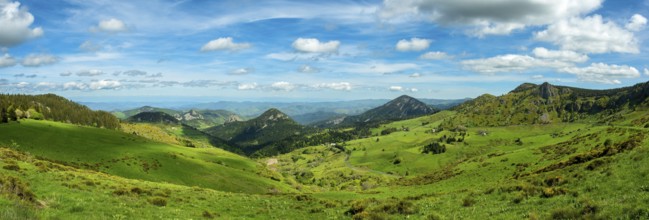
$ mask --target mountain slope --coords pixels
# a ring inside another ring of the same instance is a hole
[[[291,136],[300,134],[305,128],[298,124],[287,115],[276,109],[270,109],[257,117],[247,121],[243,121],[233,122],[213,127],[205,130],[209,134],[227,141],[232,145],[238,148],[236,151],[250,155],[267,145],[273,142],[281,140]]]
[[[0,145],[11,146],[38,157],[75,167],[94,170],[123,177],[158,182],[165,182],[182,185],[200,187],[232,192],[266,193],[271,189],[286,190],[285,185],[259,174],[268,173],[265,169],[257,163],[247,158],[216,148],[192,148],[162,143],[143,138],[136,135],[113,130],[93,128],[46,121],[23,120],[19,123],[0,124],[0,132],[3,138]]]
[[[127,121],[131,122],[144,123],[153,123],[174,124],[179,124],[180,122],[178,119],[166,113],[162,112],[142,112],[128,118]]]
[[[584,120],[598,121],[604,123],[622,110],[629,109],[647,102],[649,95],[649,82],[628,87],[605,90],[593,90],[562,86],[557,86],[546,83],[539,85],[524,83],[507,94],[498,97],[490,95],[484,95],[453,108],[459,113],[457,117],[448,121],[445,125],[494,126],[532,124],[543,124]]]
[[[29,118],[39,120],[49,120],[96,127],[114,129],[119,128],[119,120],[108,112],[100,111],[94,111],[83,105],[78,104],[67,99],[53,94],[37,95],[3,94],[0,94],[0,123],[11,121],[15,121],[24,118]]]
[[[123,119],[127,119],[138,114],[149,112],[160,112],[168,114],[177,120],[187,125],[200,129],[202,129],[227,123],[242,120],[240,116],[232,112],[225,110],[201,110],[191,109],[185,112],[176,110],[146,106],[138,108],[124,111],[116,111],[111,113]]]
[[[429,114],[435,113],[436,110],[422,102],[416,99],[406,95],[401,96],[392,100],[381,106],[369,110],[359,115],[346,117],[337,125],[340,126],[348,126],[358,124],[364,124],[375,123],[407,119]],[[337,124],[335,122],[328,124]]]

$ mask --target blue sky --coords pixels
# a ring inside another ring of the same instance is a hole
[[[160,0],[138,1],[82,0],[0,0],[0,93],[54,93],[79,101],[164,100],[166,96],[194,99],[257,101],[268,100],[292,100],[307,101],[393,98],[403,94],[424,98],[452,99],[478,96],[485,93],[504,94],[524,82],[541,83],[547,81],[554,84],[600,89],[628,86],[649,80],[647,25],[649,0],[496,0],[306,1],[172,1]]]

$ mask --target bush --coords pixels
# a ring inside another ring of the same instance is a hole
[[[149,201],[152,205],[159,206],[166,206],[167,204],[167,200],[165,198],[159,197],[155,197],[149,200]]]
[[[425,153],[440,154],[446,152],[446,148],[444,144],[441,144],[437,142],[433,142],[433,143],[427,145],[423,147],[422,153],[427,154]]]
[[[20,167],[16,164],[11,164],[3,166],[3,169],[7,170],[18,171],[20,170]]]
[[[476,203],[475,199],[474,199],[471,197],[467,197],[463,199],[463,203],[461,204],[465,207],[469,207],[472,206]]]

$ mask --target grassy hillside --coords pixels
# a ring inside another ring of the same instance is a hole
[[[649,173],[649,168],[644,165],[649,159],[649,129],[629,123],[647,118],[641,114],[626,114],[618,126],[594,126],[590,124],[566,123],[539,125],[470,128],[464,131],[432,131],[445,119],[458,116],[453,112],[442,112],[434,115],[388,124],[374,130],[375,137],[340,143],[343,147],[329,145],[304,148],[276,158],[267,158],[262,160],[278,159],[274,168],[293,179],[292,185],[305,191],[320,192],[313,194],[318,198],[348,200],[357,217],[436,218],[554,219],[603,218],[641,219],[649,217],[649,194],[644,180]],[[444,141],[446,152],[439,154],[423,154],[422,149],[426,144],[438,141],[444,137],[462,138],[462,142]],[[398,130],[386,135],[380,135],[381,131],[392,128]],[[637,110],[646,114],[647,110]],[[627,192],[634,192],[632,197]]]
[[[12,148],[0,147],[0,210],[0,219],[10,220],[15,219],[142,219],[302,219],[310,218],[324,219],[328,216],[338,216],[344,211],[342,206],[326,208],[325,203],[315,199],[303,200],[294,195],[260,195],[223,192],[201,187],[191,187],[173,184],[129,179],[98,172],[67,166],[40,159],[32,155],[23,153]]]
[[[235,154],[220,149],[210,148],[191,148],[157,142],[134,135],[111,130],[85,127],[46,121],[23,120],[18,123],[0,124],[0,132],[3,137],[1,143],[42,158],[82,168],[95,170],[128,178],[171,183],[235,192],[266,193],[270,190],[287,191],[281,183],[259,175],[268,172],[255,162]]]

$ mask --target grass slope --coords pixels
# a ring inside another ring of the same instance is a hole
[[[99,129],[45,121],[24,120],[19,123],[1,124],[0,129],[4,144],[13,146],[22,151],[28,152],[36,156],[75,166],[99,171],[128,178],[195,186],[233,192],[265,193],[272,189],[283,191],[288,190],[280,183],[259,175],[268,172],[255,162],[244,157],[216,148],[190,148],[156,142],[135,135],[104,129]]]

